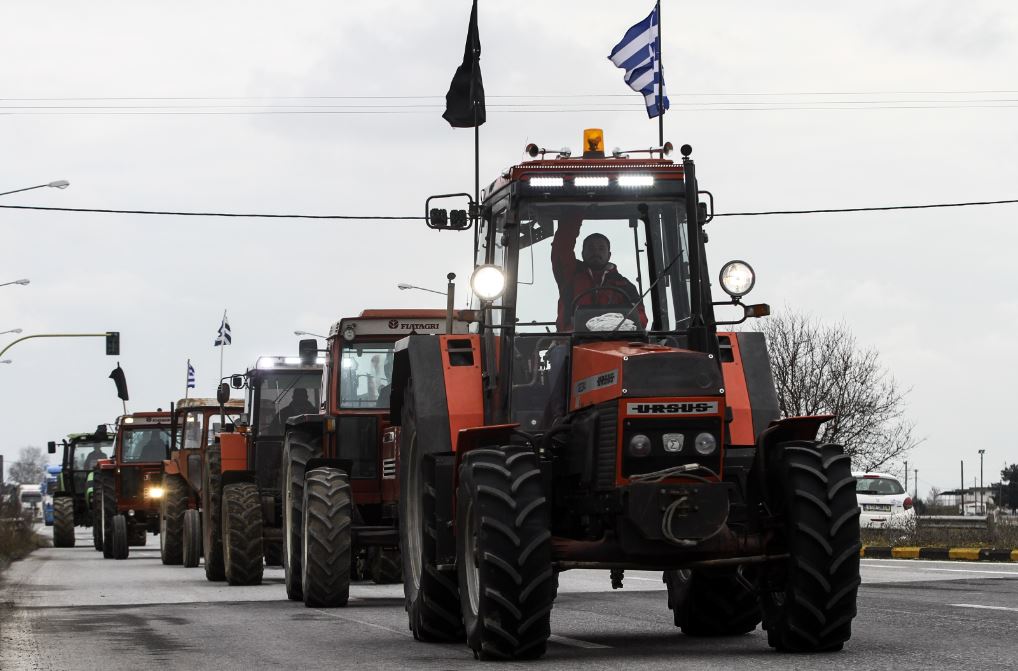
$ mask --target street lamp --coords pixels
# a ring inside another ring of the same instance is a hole
[[[985,494],[983,490],[984,483],[983,480],[983,462],[985,451],[985,449],[979,449],[978,453],[980,457],[980,490],[979,494],[980,498],[982,513],[986,515],[985,504]]]
[[[22,329],[18,328],[9,330],[1,332],[0,331],[0,335],[8,334],[13,333],[17,334],[22,332]]]
[[[403,290],[418,290],[432,293],[444,296],[448,294],[445,292],[439,291],[426,288],[405,283],[398,283],[397,285],[398,289]]]
[[[66,180],[58,180],[47,183],[5,192],[0,192],[0,196],[42,188],[50,187],[51,188],[64,189],[68,187],[70,183]]]
[[[0,364],[11,364],[12,362],[12,360],[8,359],[3,359],[5,360],[0,360]]]
[[[302,336],[306,335],[308,336],[312,336],[316,338],[326,339],[328,337],[317,334],[305,331],[300,330],[296,330],[292,333],[297,336]]]
[[[16,280],[3,283],[0,283],[0,286],[3,286],[15,284],[24,286],[30,283],[30,279],[20,279]]]

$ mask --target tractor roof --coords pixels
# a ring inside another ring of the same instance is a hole
[[[344,318],[332,325],[328,335],[330,340],[340,336],[346,332],[348,328],[352,328],[353,338],[346,338],[351,340],[359,336],[405,336],[413,332],[420,334],[444,333],[447,311],[440,309],[396,309],[374,310],[363,310],[359,316]],[[468,322],[460,319],[460,311],[454,311],[454,332],[466,333]]]
[[[212,398],[188,398],[178,400],[176,404],[177,410],[198,408],[207,409],[214,409],[218,410],[220,405],[216,399]],[[237,399],[231,399],[225,403],[224,407],[234,409],[243,409],[244,405],[243,400]]]
[[[679,181],[683,180],[683,167],[669,159],[647,158],[600,157],[594,158],[570,158],[563,158],[528,161],[515,165],[507,169],[489,185],[485,192],[489,198],[512,183],[531,177],[568,177],[577,175],[602,176],[616,179],[619,175],[632,173],[653,175],[658,179],[665,179]]]

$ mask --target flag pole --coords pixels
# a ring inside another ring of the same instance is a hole
[[[663,121],[664,117],[663,100],[663,67],[662,62],[661,39],[662,24],[661,17],[661,1],[657,0],[657,13],[658,25],[657,46],[656,51],[658,67],[657,96],[657,101],[659,125],[659,146],[664,147],[664,136]]]
[[[471,74],[471,98],[474,126],[474,165],[475,169],[474,192],[475,210],[475,225],[476,218],[479,214],[479,135],[477,90],[475,85],[476,79],[476,72],[479,65],[479,31],[478,27],[479,21],[477,14],[477,2],[474,0],[473,12],[475,21],[471,35],[473,56]],[[475,226],[475,235],[477,230]]]
[[[190,381],[190,360],[188,357],[187,362],[187,369],[185,387],[185,399],[187,399],[189,395]]]
[[[225,346],[225,337],[221,335],[220,350],[220,381],[223,377],[223,358]],[[226,324],[226,319],[227,311],[224,309],[223,321],[222,324]]]

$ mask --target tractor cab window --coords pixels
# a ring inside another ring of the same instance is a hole
[[[187,413],[183,426],[183,445],[184,449],[195,449],[201,446],[203,427],[203,421],[204,417],[202,411]]]
[[[261,436],[283,436],[286,421],[291,417],[318,413],[320,407],[321,375],[320,371],[302,371],[272,373],[263,377],[258,388],[258,408],[257,429]]]
[[[340,364],[336,371],[340,400],[340,407],[347,409],[388,408],[390,395],[390,377],[392,372],[394,343],[358,343],[344,344]]]
[[[77,443],[74,447],[73,452],[73,470],[78,471],[91,471],[99,460],[107,459],[111,457],[113,453],[113,441],[89,442],[82,441]]]
[[[222,416],[218,413],[208,417],[208,423],[209,427],[207,439],[207,445],[214,445],[216,441],[219,437],[222,431]],[[239,417],[237,412],[225,414],[226,423],[235,425]]]
[[[169,454],[170,434],[168,428],[151,427],[125,430],[123,435],[122,460],[125,463],[158,462],[167,459]]]

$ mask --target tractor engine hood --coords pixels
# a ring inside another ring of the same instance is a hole
[[[724,394],[724,384],[720,365],[713,355],[677,348],[638,342],[623,343],[617,341],[587,343],[575,346],[572,351],[571,378],[568,407],[571,411],[621,398],[662,397],[676,398],[689,397],[720,396]]]

